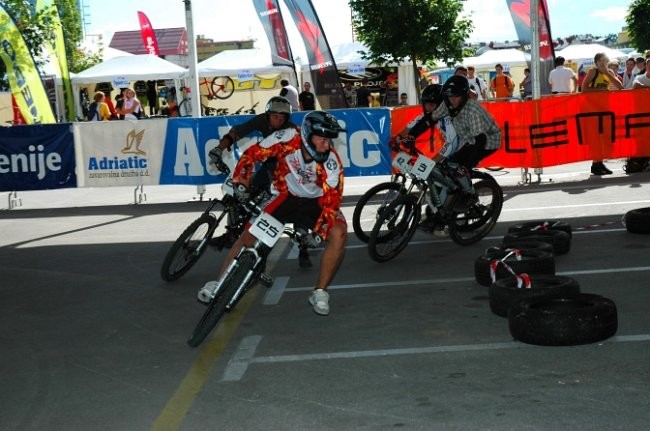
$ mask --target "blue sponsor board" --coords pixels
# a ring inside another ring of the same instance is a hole
[[[70,124],[52,124],[43,125],[17,126],[2,128],[0,143],[0,191],[20,191],[77,187],[74,141]]]
[[[209,151],[217,145],[221,137],[233,126],[249,120],[252,115],[226,116],[205,117],[198,119],[187,118],[169,119],[163,155],[160,184],[190,184],[197,185],[223,182],[225,176],[208,170]],[[346,176],[389,175],[391,170],[390,151],[387,144],[390,136],[390,110],[383,108],[371,108],[367,109],[339,109],[330,111],[346,130],[334,142],[343,163]],[[297,124],[301,124],[306,111],[292,113],[292,121]],[[261,136],[239,141],[248,143],[260,141]],[[240,149],[235,148],[234,155],[237,160]]]

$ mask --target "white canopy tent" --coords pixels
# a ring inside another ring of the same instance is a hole
[[[505,70],[508,67],[516,67],[521,66],[526,67],[531,58],[530,54],[517,49],[491,49],[479,56],[473,57],[468,57],[464,59],[464,66],[474,66],[477,71],[486,70],[493,70],[495,65],[499,63],[503,65]]]
[[[272,58],[271,53],[257,48],[251,49],[225,50],[197,64],[197,71],[200,83],[199,90],[202,95],[208,94],[208,89],[204,83],[217,76],[230,76],[235,83],[235,91],[232,96],[224,100],[215,99],[210,101],[203,97],[202,104],[217,108],[228,108],[231,113],[241,108],[246,110],[257,104],[255,109],[259,113],[270,97],[278,94],[281,88],[280,81],[285,78],[297,86],[294,68],[291,61],[280,58]]]
[[[592,43],[590,44],[572,44],[562,49],[555,52],[556,56],[561,56],[565,58],[569,66],[574,65],[576,70],[583,65],[592,65],[594,58],[597,53],[604,53],[611,60],[615,59],[622,60],[626,59],[628,55],[621,51],[609,48],[603,45]]]
[[[368,52],[368,48],[360,42],[351,42],[331,46],[332,54],[338,70],[341,71],[347,71],[351,66],[358,65],[364,65],[368,67],[377,67],[372,64],[368,64],[368,60],[362,58],[362,52]],[[388,65],[398,68],[398,93],[405,92],[408,96],[408,100],[413,101],[417,100],[418,84],[414,80],[413,68],[411,62],[405,62],[399,65]],[[311,81],[310,70],[309,65],[302,65],[301,70],[301,78],[302,82]]]
[[[105,82],[111,82],[116,89],[124,86],[117,83],[128,83],[130,87],[134,81],[173,79],[176,87],[180,87],[180,80],[186,73],[186,69],[159,57],[149,54],[140,55],[126,55],[114,57],[87,69],[77,74],[71,78],[75,99],[77,117],[82,117],[78,94],[82,86],[90,89],[88,93],[91,99],[94,89],[94,84]]]

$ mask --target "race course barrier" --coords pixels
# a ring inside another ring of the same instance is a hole
[[[0,191],[42,190],[59,188],[164,185],[169,184],[204,185],[224,182],[224,175],[214,171],[207,162],[209,152],[232,126],[247,120],[251,115],[192,118],[150,119],[145,120],[0,127]],[[586,160],[650,155],[650,109],[645,101],[650,95],[647,90],[627,90],[611,92],[548,96],[538,100],[521,102],[483,102],[502,129],[502,148],[483,162],[484,166],[523,167],[530,168],[552,166]],[[387,144],[390,137],[399,131],[422,109],[418,106],[391,109],[375,108],[332,110],[346,130],[334,142],[343,162],[346,176],[388,175],[391,171],[391,153]],[[232,168],[242,151],[260,140],[261,136],[240,139],[232,152],[225,152],[225,160]],[[425,134],[417,140],[418,149],[432,156],[440,146],[439,138],[432,139]],[[300,124],[306,112],[292,113],[293,122]]]

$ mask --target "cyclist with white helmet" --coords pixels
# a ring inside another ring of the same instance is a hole
[[[297,129],[297,125],[290,120],[292,109],[290,102],[283,96],[274,96],[269,99],[265,107],[265,112],[257,115],[245,122],[232,127],[229,132],[222,137],[217,147],[209,152],[210,162],[217,165],[222,161],[223,150],[230,150],[236,141],[257,131],[265,138],[276,131],[288,128]],[[271,175],[274,169],[275,160],[271,159],[262,165],[258,170],[253,181],[253,187],[258,191],[267,190],[271,183]],[[238,237],[229,231],[224,234],[213,239],[210,243],[220,248],[230,248]],[[309,253],[306,247],[301,247],[299,254],[299,265],[304,268],[312,267]]]
[[[275,132],[243,153],[233,172],[233,182],[236,198],[242,201],[248,200],[252,174],[255,164],[273,158],[277,160],[271,188],[272,197],[265,203],[264,210],[280,221],[310,227],[312,231],[305,241],[310,247],[316,247],[325,239],[326,243],[322,256],[319,275],[314,289],[308,300],[317,314],[329,315],[329,295],[326,291],[342,260],[347,236],[347,223],[340,209],[343,192],[343,165],[331,141],[343,130],[335,117],[325,111],[311,111],[304,117],[300,132],[291,128]],[[248,226],[231,250],[221,270],[226,268],[243,244],[251,246],[255,239],[248,231]]]

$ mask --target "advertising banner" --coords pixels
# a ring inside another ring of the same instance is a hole
[[[253,0],[256,11],[267,36],[271,50],[272,57],[274,61],[276,57],[293,62],[289,43],[284,23],[279,5],[278,0]]]
[[[27,124],[49,124],[57,122],[51,107],[44,87],[32,56],[28,49],[24,39],[13,19],[0,2],[0,59],[4,62],[11,89],[21,113]]]
[[[148,120],[76,123],[73,126],[76,156],[78,168],[78,187],[134,186],[143,185],[158,185],[160,176],[163,147],[163,143],[165,139],[167,119],[152,119]]]
[[[224,175],[212,170],[208,162],[208,152],[217,145],[220,138],[228,132],[232,126],[250,119],[251,115],[227,116],[205,117],[199,119],[179,118],[169,120],[165,141],[160,184],[192,184],[196,185],[218,183],[224,181]],[[390,135],[390,110],[386,108],[369,108],[350,110],[331,110],[346,130],[334,142],[348,176],[385,175],[390,172],[390,152],[386,144]],[[233,151],[224,153],[224,161],[232,168],[242,151],[263,138],[259,135],[240,139],[233,147]],[[306,112],[295,112],[291,117],[296,124],[301,124]]]
[[[76,187],[74,141],[69,124],[53,124],[51,125],[41,125],[10,127],[1,128],[0,151],[0,191],[19,191],[70,188]]]
[[[146,49],[147,53],[154,55],[159,56],[159,49],[155,33],[153,29],[149,19],[144,12],[139,11],[137,12],[141,31],[141,35],[145,49]]]

